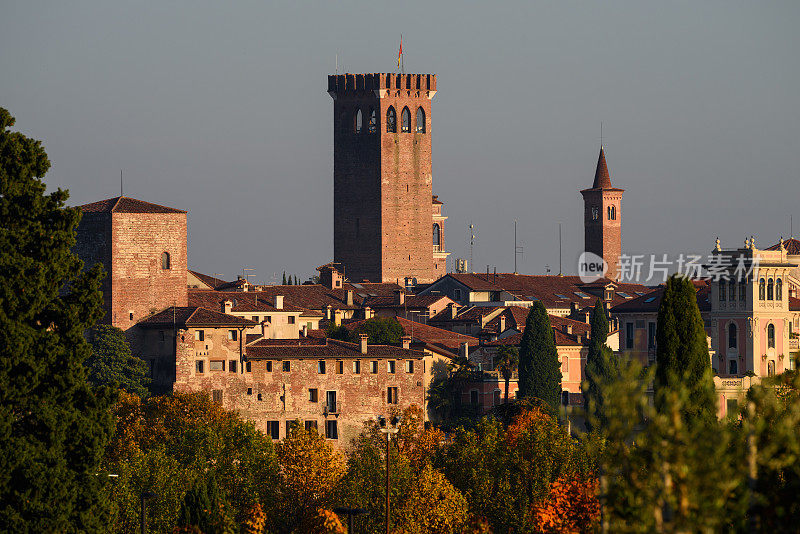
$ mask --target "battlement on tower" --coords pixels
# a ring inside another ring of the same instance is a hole
[[[411,74],[379,73],[349,74],[328,75],[328,94],[334,95],[349,94],[353,95],[380,90],[436,91],[436,74]]]

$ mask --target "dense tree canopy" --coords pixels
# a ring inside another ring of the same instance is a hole
[[[15,121],[6,109],[0,109],[0,307],[0,532],[101,531],[106,505],[100,498],[101,487],[108,481],[98,475],[98,463],[113,429],[111,390],[89,388],[83,363],[91,353],[83,333],[102,317],[102,301],[99,289],[102,272],[99,266],[82,272],[82,263],[71,251],[81,210],[64,206],[69,194],[60,189],[48,194],[42,178],[51,165],[40,143],[10,130]]]
[[[148,364],[143,360],[132,355],[131,350],[124,333],[121,329],[108,325],[102,324],[95,326],[89,330],[88,337],[91,345],[92,353],[86,362],[89,382],[95,386],[108,386],[117,387],[146,398],[149,394],[150,377]]]

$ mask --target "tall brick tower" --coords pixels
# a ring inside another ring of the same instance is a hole
[[[187,306],[187,212],[122,196],[81,206],[83,215],[76,232],[76,244],[74,250],[88,268],[99,262],[103,264],[106,274],[102,287],[105,315],[101,322],[127,330],[145,317],[171,306]]]
[[[607,277],[611,279],[617,279],[619,274],[618,265],[620,255],[622,251],[621,242],[621,226],[622,212],[621,203],[624,190],[612,186],[603,148],[601,145],[594,181],[592,187],[581,191],[584,201],[585,250],[593,253],[604,258],[608,265]]]
[[[432,194],[431,141],[431,101],[436,92],[436,76],[429,74],[402,74],[370,73],[328,76],[328,92],[334,100],[334,261],[343,265],[346,277],[352,281],[402,282],[407,278],[415,278],[419,283],[433,281],[447,272],[441,204]]]

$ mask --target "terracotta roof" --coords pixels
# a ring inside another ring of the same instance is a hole
[[[468,342],[472,348],[477,346],[479,342],[477,338],[467,335],[454,332],[413,321],[400,317],[395,317],[403,328],[405,334],[412,336],[412,341],[416,341],[447,349],[458,349],[463,342]],[[362,320],[349,323],[345,325],[349,330],[354,330],[366,321]]]
[[[610,174],[607,165],[603,147],[601,146],[596,169],[596,172],[592,188],[597,189],[607,189],[612,187],[611,183]]]
[[[300,358],[362,358],[366,359],[379,357],[403,359],[414,358],[423,358],[427,353],[421,351],[386,345],[368,345],[367,353],[363,354],[360,349],[360,344],[329,339],[317,340],[318,344],[288,344],[298,340],[283,340],[286,344],[248,346],[246,351],[248,359],[277,359]]]
[[[449,307],[443,310],[429,319],[429,322],[441,323],[454,322],[469,322],[467,321],[481,322],[482,318],[495,312],[503,308],[498,306],[466,306],[459,308],[456,318],[451,318],[451,313]]]
[[[800,255],[800,240],[793,238],[789,238],[791,239],[784,240],[783,244],[788,254],[793,255]],[[774,245],[765,250],[780,250],[780,241]]]
[[[587,342],[591,327],[585,323],[550,314],[549,317],[554,333],[556,346],[582,346]],[[508,345],[519,346],[522,340],[523,332],[521,331],[508,337],[485,343],[485,346],[501,346]],[[563,331],[563,325],[568,325],[572,326],[572,334]],[[578,334],[582,339],[578,342]]]
[[[405,304],[399,304],[396,295],[389,296],[368,297],[362,301],[362,306],[368,306],[374,309],[383,308],[426,308],[434,304],[442,299],[449,299],[449,297],[442,295],[413,295],[405,294]]]
[[[662,285],[650,293],[620,304],[615,305],[610,310],[612,314],[636,312],[658,312],[665,287]],[[698,306],[701,311],[708,311],[712,308],[709,299],[709,285],[704,281],[693,281],[697,292],[697,298]]]
[[[788,297],[789,299],[789,310],[792,311],[800,311],[800,299],[798,298],[792,297]]]
[[[124,196],[120,196],[79,206],[83,212],[129,213],[188,213],[185,211],[159,205]]]
[[[221,286],[230,283],[226,281],[212,276],[203,274],[193,270],[188,271],[204,283],[213,289],[217,289]]]
[[[257,325],[253,321],[200,307],[194,306],[186,307],[170,307],[150,317],[139,322],[137,326],[146,327],[159,327],[170,326],[188,327],[211,326],[232,326],[251,327]]]

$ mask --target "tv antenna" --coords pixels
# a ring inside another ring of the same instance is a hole
[[[560,277],[563,273],[562,266],[562,225],[563,224],[559,223],[559,275]]]
[[[518,269],[517,268],[517,257],[519,256],[521,257],[524,253],[524,247],[517,245],[517,221],[515,218],[514,223],[514,274],[517,274]]]
[[[476,238],[475,233],[475,226],[471,221],[469,225],[470,245],[470,255],[469,264],[468,268],[473,265],[473,250],[475,238]]]

